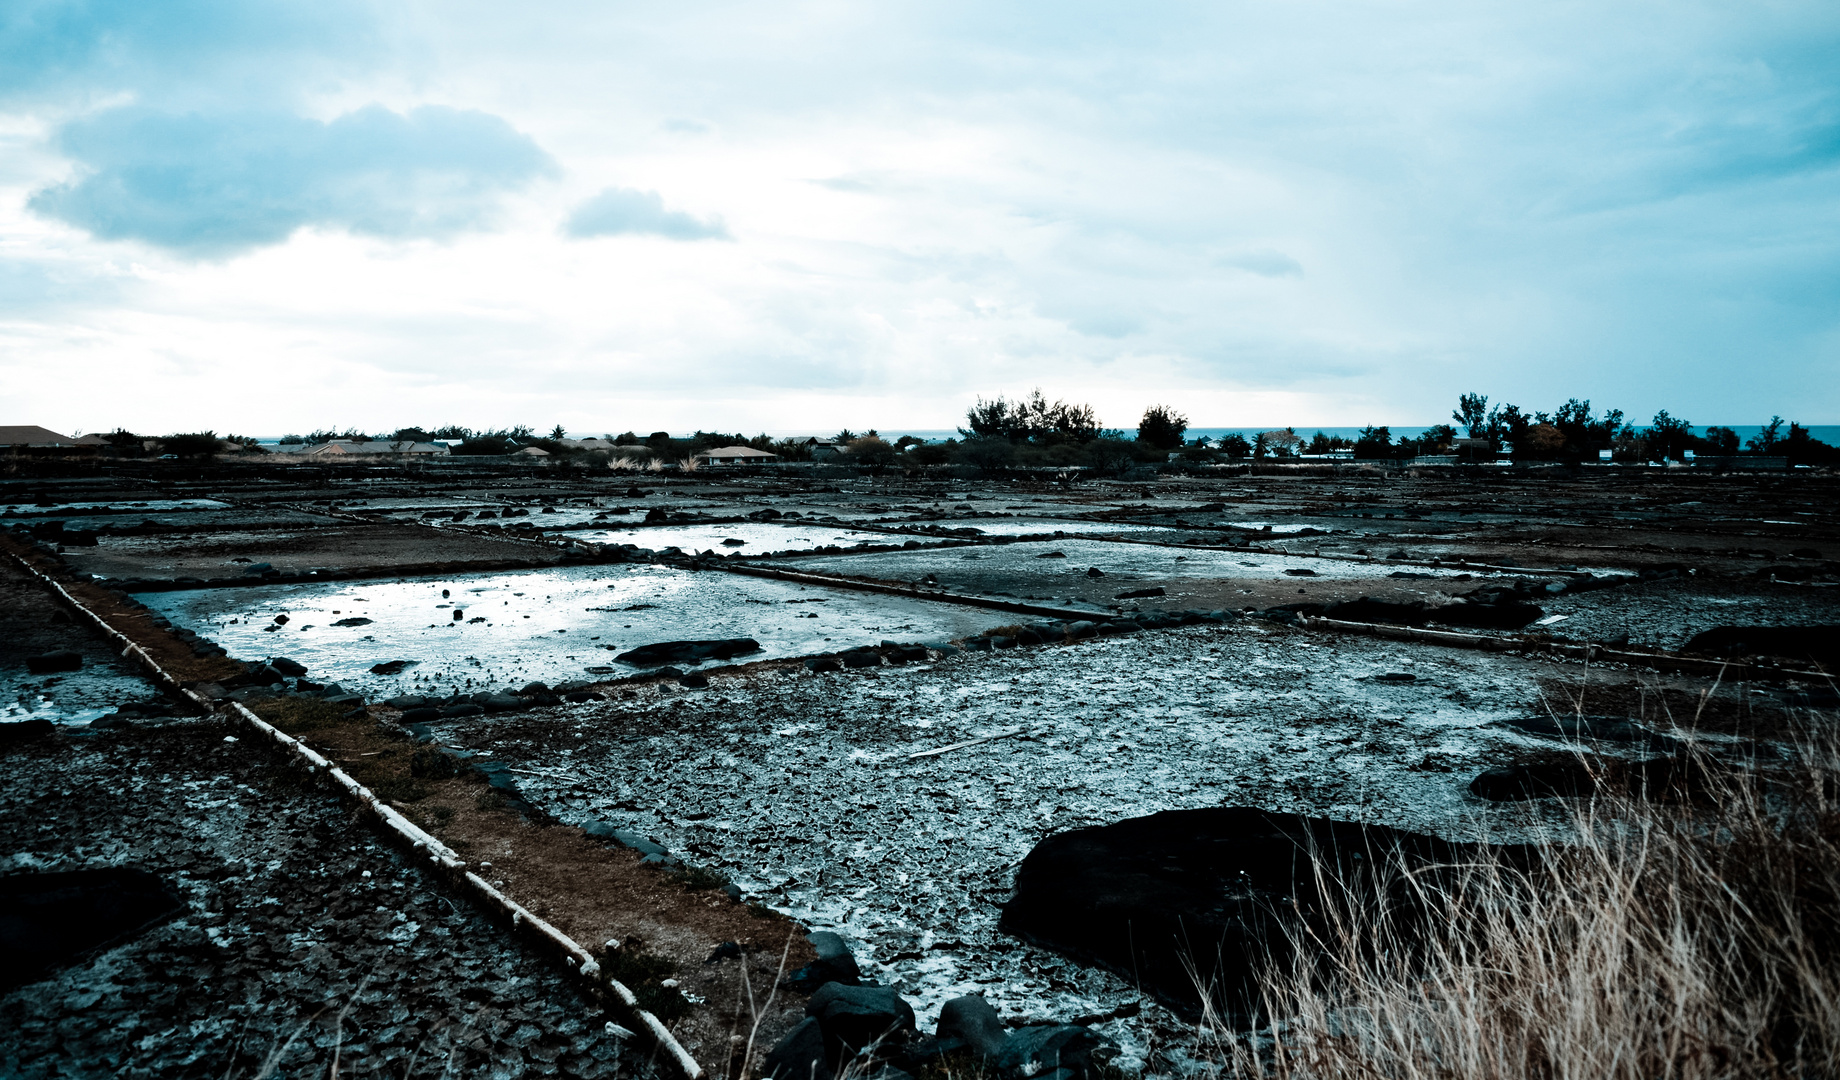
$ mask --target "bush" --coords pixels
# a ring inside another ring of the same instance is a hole
[[[1137,440],[1165,453],[1180,448],[1188,423],[1188,418],[1171,407],[1155,404],[1145,411],[1137,428]]]
[[[1692,748],[1694,786],[1576,802],[1529,865],[1506,853],[1409,886],[1432,917],[1409,928],[1372,905],[1353,904],[1354,916],[1290,965],[1268,969],[1261,1008],[1264,1029],[1246,1035],[1211,1021],[1221,1072],[1235,1076],[1337,1078],[1496,1078],[1804,1077],[1840,1075],[1840,814],[1832,800],[1832,778],[1840,764],[1840,744],[1830,719],[1786,754],[1792,764],[1767,777],[1716,764]]]
[[[219,448],[219,438],[213,431],[169,435],[161,440],[162,451],[183,458],[200,458],[215,455]]]

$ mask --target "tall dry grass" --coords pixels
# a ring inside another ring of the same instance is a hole
[[[1210,1013],[1200,1027],[1202,1042],[1219,1075],[1239,1077],[1476,1080],[1627,1080],[1840,1076],[1840,817],[1834,789],[1840,773],[1840,717],[1804,717],[1789,743],[1756,745],[1746,768],[1712,760],[1703,745],[1691,745],[1693,789],[1626,794],[1576,802],[1533,857],[1485,856],[1472,865],[1411,873],[1395,867],[1425,920],[1354,902],[1308,942],[1264,980],[1255,1031]],[[1397,879],[1351,885],[1367,895],[1399,895]]]

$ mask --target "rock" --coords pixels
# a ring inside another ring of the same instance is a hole
[[[277,614],[272,621],[275,625],[287,625],[290,621],[288,616],[285,614]]]
[[[823,1036],[826,1060],[838,1066],[870,1046],[886,1046],[915,1031],[915,1018],[912,1008],[892,988],[846,985],[840,982],[830,982],[818,988],[807,1003],[806,1015],[817,1020]]]
[[[1683,651],[1712,656],[1771,656],[1799,662],[1812,662],[1830,670],[1840,665],[1840,625],[1812,625],[1802,626],[1723,626],[1699,633],[1686,643]]]
[[[330,625],[340,627],[356,627],[371,624],[373,620],[365,617],[349,617],[335,621]],[[456,611],[455,615],[456,619],[460,616],[460,612]]]
[[[527,702],[515,695],[502,692],[494,692],[474,696],[474,702],[486,712],[491,713],[517,711],[527,707]]]
[[[825,1046],[821,1026],[815,1018],[807,1017],[796,1026],[766,1055],[763,1064],[763,1075],[774,1080],[831,1080],[833,1073],[826,1061]]]
[[[1080,620],[1069,624],[1067,628],[1067,636],[1072,639],[1077,640],[1096,636],[1098,632],[1098,624],[1088,620]]]
[[[1654,731],[1626,717],[1568,715],[1540,716],[1506,721],[1506,725],[1530,734],[1562,739],[1572,742],[1594,742],[1603,741],[1651,746],[1671,753],[1679,747],[1678,741]]]
[[[690,672],[678,677],[677,681],[680,686],[691,689],[701,689],[706,688],[710,685],[710,681],[706,674],[698,672]]]
[[[266,664],[288,678],[297,678],[305,675],[308,670],[306,666],[286,657],[271,657]]]
[[[668,857],[670,853],[667,848],[638,833],[618,827],[606,821],[592,821],[582,827],[586,834],[597,839],[610,840],[620,845],[637,851],[646,856]]]
[[[551,688],[546,684],[540,681],[533,681],[517,691],[520,696],[529,696],[547,694],[552,692]]]
[[[886,655],[889,662],[894,664],[917,663],[926,662],[929,658],[929,653],[925,645],[913,644],[890,644]]]
[[[1116,1054],[1116,1049],[1088,1028],[1072,1025],[1036,1025],[1022,1028],[1011,1034],[991,1062],[999,1076],[1040,1080],[1096,1080],[1104,1073],[1104,1067]]]
[[[100,948],[126,940],[186,910],[185,905],[161,879],[145,871],[124,866],[59,872],[11,874],[0,878],[0,991],[8,991],[85,957]]]
[[[471,703],[462,703],[443,707],[439,711],[440,718],[447,719],[469,717],[482,715],[485,711],[480,705]]]
[[[1162,586],[1123,591],[1115,594],[1115,599],[1131,599],[1161,597],[1166,595],[1166,591]]]
[[[1417,679],[1416,674],[1403,672],[1389,672],[1374,676],[1372,681],[1385,683],[1402,684],[1414,683]]]
[[[1376,866],[1406,865],[1423,873],[1480,857],[1484,849],[1386,828],[1240,807],[1223,807],[1165,812],[1048,836],[1031,851],[1017,872],[1014,897],[1004,906],[999,929],[1084,963],[1106,968],[1136,983],[1186,1017],[1199,1016],[1202,1006],[1192,965],[1198,964],[1201,985],[1214,987],[1214,1009],[1242,1018],[1256,990],[1255,974],[1267,957],[1283,966],[1298,940],[1312,940],[1282,922],[1302,912],[1312,931],[1330,938],[1326,918],[1349,914],[1349,893],[1319,888],[1323,878],[1363,878]],[[1410,928],[1413,894],[1384,873],[1374,887],[1356,891],[1388,897],[1401,928]]]
[[[1103,571],[1095,567],[1090,567],[1086,573],[1089,578],[1099,578],[1105,576]]]
[[[563,695],[562,696],[565,701],[572,703],[581,703],[598,700],[600,696],[588,691],[573,691]]]
[[[398,722],[404,725],[421,724],[431,723],[442,718],[446,710],[435,707],[422,706],[404,710]]]
[[[54,734],[55,726],[50,719],[38,717],[20,721],[0,723],[0,748],[14,746]]]
[[[1554,797],[1580,797],[1589,795],[1597,789],[1597,779],[1583,763],[1574,759],[1513,764],[1488,770],[1473,779],[1467,788],[1471,793],[1493,802],[1517,801]]]
[[[384,675],[395,675],[418,662],[411,660],[393,660],[374,665],[369,669],[371,674]]]
[[[452,621],[458,622],[463,620],[465,616],[464,609],[458,608],[454,608],[451,613]]]
[[[1035,557],[1039,559],[1064,559],[1067,557],[1064,552],[1056,551],[1039,554]]]
[[[839,935],[828,931],[814,931],[808,937],[818,957],[813,963],[794,971],[787,976],[782,985],[799,992],[810,993],[828,983],[838,983],[848,986],[857,986],[860,980],[860,969],[851,951]]]
[[[726,959],[742,959],[744,954],[739,944],[734,941],[725,941],[717,945],[706,960],[704,964],[711,964]]]
[[[698,663],[708,659],[724,660],[762,650],[760,644],[751,638],[693,641],[674,641],[649,644],[615,656],[615,661],[637,667],[651,667],[672,663]]]
[[[405,711],[423,708],[430,704],[428,699],[419,695],[400,695],[383,700],[383,705]]]
[[[882,655],[872,647],[863,646],[843,651],[837,654],[837,658],[846,668],[857,668],[878,667],[882,665]]]
[[[1288,568],[1283,571],[1286,576],[1301,577],[1313,577],[1318,575],[1314,570],[1307,568]]]
[[[1016,634],[1016,640],[1019,645],[1031,646],[1044,644],[1048,641],[1044,636],[1032,627],[1025,626]]]
[[[966,995],[948,1000],[942,1005],[936,1029],[936,1037],[942,1041],[953,1040],[964,1047],[986,1057],[996,1055],[1008,1037],[996,1009],[982,995]]]
[[[69,650],[57,650],[38,655],[27,657],[25,661],[27,669],[32,674],[44,674],[80,670],[83,664],[83,658],[79,653]]]
[[[1133,633],[1142,631],[1146,627],[1135,620],[1121,620],[1106,624],[1112,633]]]
[[[805,665],[807,669],[817,673],[840,671],[843,667],[842,662],[834,657],[819,657],[806,660]]]

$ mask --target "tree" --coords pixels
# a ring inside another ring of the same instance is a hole
[[[1791,466],[1802,465],[1821,465],[1832,464],[1840,455],[1833,446],[1811,437],[1809,431],[1798,423],[1791,423],[1788,435],[1781,444]]]
[[[1219,450],[1230,459],[1235,460],[1243,459],[1251,455],[1252,451],[1251,444],[1240,434],[1234,433],[1222,437],[1219,441]]]
[[[1253,443],[1252,454],[1254,458],[1295,456],[1303,443],[1292,428],[1276,429],[1258,433]]]
[[[1574,398],[1559,408],[1549,422],[1565,436],[1565,450],[1568,456],[1579,458],[1595,457],[1597,451],[1610,448],[1613,440],[1623,425],[1623,414],[1621,410],[1608,410],[1601,419],[1593,419],[1590,400],[1581,401]]]
[[[959,434],[966,437],[1001,438],[1013,443],[1032,442],[1042,445],[1065,443],[1087,444],[1103,434],[1092,406],[1071,404],[1061,400],[1049,403],[1038,387],[1027,398],[1013,402],[1000,395],[988,401],[980,397],[967,411],[968,428],[959,428]]]
[[[1765,425],[1758,435],[1749,440],[1746,445],[1747,450],[1754,454],[1771,454],[1781,440],[1780,435],[1783,419],[1779,416],[1773,416],[1769,424]]]
[[[161,439],[161,447],[164,453],[172,454],[182,458],[195,458],[208,457],[216,454],[219,448],[219,439],[213,430],[193,433],[183,433],[170,435]]]
[[[397,442],[429,442],[435,437],[420,427],[398,428],[390,437],[390,441]]]
[[[1160,405],[1153,405],[1144,412],[1137,429],[1137,441],[1166,452],[1180,447],[1188,424],[1188,418],[1171,407]]]
[[[1370,425],[1362,428],[1354,446],[1355,458],[1367,460],[1382,459],[1392,457],[1392,440],[1389,428],[1385,426],[1375,427]]]
[[[1497,451],[1511,447],[1518,450],[1534,420],[1522,413],[1515,404],[1497,405],[1491,409],[1488,418],[1485,435]]]
[[[1566,447],[1565,435],[1551,423],[1535,423],[1525,429],[1521,437],[1514,442],[1514,451],[1516,459],[1537,460],[1552,460],[1561,457]]]
[[[1738,453],[1740,441],[1734,430],[1729,427],[1713,426],[1707,428],[1702,441],[1705,448],[1712,453],[1721,456],[1732,456]]]
[[[1474,393],[1467,393],[1460,396],[1458,408],[1452,412],[1452,419],[1465,428],[1469,438],[1482,438],[1489,437],[1490,419],[1487,411],[1488,397]]]
[[[897,459],[895,448],[876,435],[868,435],[854,440],[847,444],[847,451],[852,463],[868,468],[878,474]]]
[[[566,431],[563,425],[557,423],[553,428],[548,437],[552,440],[561,440],[567,437]]]
[[[1353,441],[1341,436],[1331,436],[1319,430],[1312,437],[1303,452],[1314,455],[1323,455],[1333,450],[1344,449],[1351,449],[1354,445]]]
[[[958,451],[960,459],[986,473],[1000,472],[1016,460],[1015,446],[1010,440],[998,437],[971,437],[960,444]]]
[[[1664,409],[1656,414],[1646,435],[1647,449],[1651,460],[1668,461],[1682,461],[1693,440],[1690,422],[1684,419],[1675,419]]]

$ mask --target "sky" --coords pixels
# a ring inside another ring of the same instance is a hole
[[[562,425],[573,431],[947,429],[976,397],[1028,393],[1093,404],[1106,425],[1130,428],[1148,404],[1172,404],[1199,426],[1436,424],[1465,390],[1543,410],[1576,396],[1644,420],[1660,408],[1697,423],[1840,422],[1840,6],[1829,2],[1238,2],[1140,4],[772,0],[743,3],[10,0],[0,7],[0,421],[60,429],[277,433],[334,427]]]

